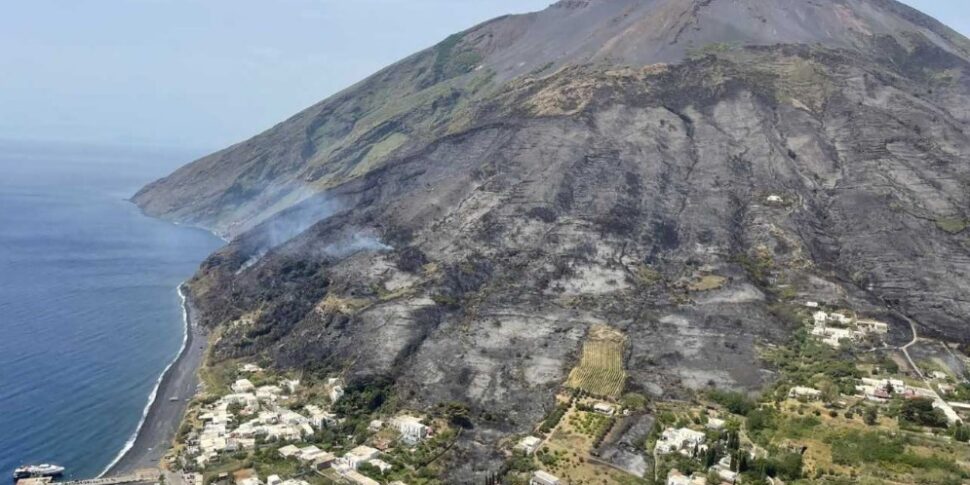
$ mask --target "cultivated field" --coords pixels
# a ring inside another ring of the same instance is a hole
[[[621,332],[604,325],[597,325],[591,329],[584,345],[581,359],[578,365],[572,370],[566,383],[567,387],[585,391],[592,395],[601,397],[614,399],[618,398],[623,390],[627,375],[623,368],[623,355],[627,339]]]

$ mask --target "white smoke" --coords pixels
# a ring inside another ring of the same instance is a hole
[[[335,258],[342,259],[360,252],[384,252],[393,250],[393,247],[383,243],[380,239],[373,235],[362,232],[358,232],[346,237],[342,240],[328,244],[323,249],[324,253]]]

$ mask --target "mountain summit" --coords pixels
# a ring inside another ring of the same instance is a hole
[[[152,215],[198,224],[226,235],[235,235],[315,193],[371,172],[393,157],[449,132],[447,120],[452,120],[511,80],[551,73],[566,66],[640,67],[658,63],[675,63],[704,53],[746,46],[808,45],[865,52],[888,40],[908,47],[916,37],[929,47],[966,60],[970,54],[970,42],[929,17],[891,0],[562,0],[542,12],[498,18],[451,37],[372,76],[353,87],[302,112],[257,137],[204,158],[141,191],[134,200]]]
[[[708,386],[756,389],[772,374],[759,369],[758,344],[785,341],[804,326],[798,314],[808,300],[890,322],[890,343],[900,345],[919,335],[968,342],[970,304],[970,41],[919,12],[889,0],[562,0],[543,12],[499,18],[447,38],[246,141],[192,163],[137,193],[134,200],[150,214],[209,228],[233,238],[228,246],[211,257],[189,285],[204,322],[223,329],[212,359],[263,357],[277,367],[343,373],[353,382],[386,382],[406,405],[422,409],[453,401],[469,404],[476,425],[457,444],[452,477],[481,477],[502,460],[495,445],[512,434],[526,432],[553,406],[552,394],[567,378],[591,329],[606,325],[623,335],[626,388],[657,396],[677,396]]]

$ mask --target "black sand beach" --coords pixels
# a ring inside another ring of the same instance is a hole
[[[184,303],[188,322],[187,337],[185,348],[163,377],[155,399],[151,406],[132,446],[119,461],[112,466],[104,475],[109,476],[129,473],[140,469],[157,467],[161,459],[169,448],[182,419],[189,400],[195,395],[198,383],[197,371],[203,359],[208,336],[195,324],[194,309],[187,297]],[[178,397],[178,401],[170,401],[174,397]]]

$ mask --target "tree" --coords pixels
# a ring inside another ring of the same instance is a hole
[[[443,414],[448,418],[449,422],[457,426],[468,429],[473,427],[470,409],[466,404],[458,402],[450,402],[445,404],[445,406]]]
[[[840,397],[840,389],[835,383],[830,380],[826,379],[819,384],[818,388],[821,393],[821,397],[824,402],[829,403],[835,402]]]
[[[962,442],[966,442],[970,441],[970,427],[964,426],[961,422],[957,422],[954,426],[952,430],[952,435],[955,441]]]
[[[864,415],[864,421],[866,424],[871,426],[877,424],[878,410],[874,407],[870,406],[865,408]]]
[[[713,466],[717,463],[717,453],[715,447],[711,446],[707,450],[705,454],[705,467],[709,468]]]
[[[752,409],[747,415],[747,428],[753,432],[772,427],[774,422],[774,417],[772,412],[767,409]]]
[[[638,393],[632,393],[632,392],[624,395],[621,399],[621,405],[625,408],[636,411],[640,411],[646,408],[647,400],[646,396]]]
[[[913,399],[904,400],[900,408],[900,418],[904,420],[918,425],[943,428],[947,426],[947,420],[942,411],[933,407],[933,400],[926,398],[917,398]]]

